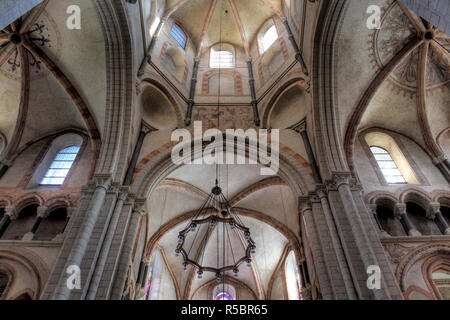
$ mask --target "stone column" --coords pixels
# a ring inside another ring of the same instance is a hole
[[[99,284],[104,273],[105,268],[108,256],[110,252],[113,241],[114,236],[117,230],[117,225],[122,212],[123,207],[126,200],[130,191],[130,187],[123,187],[125,186],[119,188],[118,198],[112,216],[99,256],[97,264],[95,267],[94,273],[90,284],[88,284],[89,286],[87,297],[88,300],[94,300],[96,297],[99,288]]]
[[[147,259],[142,259],[136,283],[136,288],[134,300],[142,300],[145,298],[146,292],[146,282],[150,265],[150,261]]]
[[[427,214],[428,217],[436,222],[440,228],[442,233],[446,235],[450,235],[450,227],[448,224],[441,211],[440,212],[441,204],[437,202],[435,203],[430,203],[430,205]]]
[[[23,236],[22,240],[25,241],[32,241],[34,238],[34,236],[38,229],[43,219],[45,219],[48,215],[49,214],[48,209],[50,209],[46,206],[39,206],[37,209],[37,217],[35,222],[31,230]]]
[[[377,206],[376,204],[375,204],[368,205],[368,206],[380,231],[380,235],[386,237],[390,237],[389,233],[386,233],[388,232],[384,230],[378,217],[377,210]]]
[[[146,65],[150,62],[151,58],[151,53],[154,46],[158,38],[159,34],[163,27],[166,21],[166,18],[162,17],[160,21],[158,26],[150,42],[149,47],[148,47],[143,60],[140,66],[138,71],[138,75],[139,77],[143,75],[144,74]]]
[[[74,207],[70,207],[66,208],[67,215],[66,218],[65,223],[60,233],[53,238],[52,241],[61,241],[64,239],[64,235],[67,228],[69,222],[74,213],[75,209]]]
[[[17,207],[11,206],[5,208],[5,212],[3,217],[1,221],[0,222],[0,238],[1,238],[11,222],[12,221],[16,219],[18,214],[16,208]]]
[[[309,138],[307,132],[307,127],[306,118],[299,123],[299,124],[292,128],[295,131],[301,135],[304,146],[307,153],[308,158],[313,174],[314,179],[316,184],[322,184],[322,180],[318,167]]]
[[[64,272],[62,273],[55,290],[52,298],[56,300],[65,300],[70,297],[71,291],[66,284],[67,280],[70,275],[66,274],[65,271],[68,267],[73,265],[81,267],[82,260],[87,250],[88,244],[91,237],[106,195],[107,191],[111,185],[111,176],[108,174],[98,174],[93,177],[90,183],[89,187],[94,189],[94,191],[88,208],[85,214],[84,220],[81,226],[77,237],[74,242],[72,249],[65,264]]]
[[[447,181],[448,182],[450,183],[450,170],[449,161],[446,154],[443,154],[438,157],[434,159],[433,158],[433,162],[443,175]]]
[[[127,216],[127,219],[125,225],[124,232],[121,237],[120,245],[115,256],[114,266],[110,278],[109,276],[110,281],[107,289],[105,293],[106,299],[120,299],[124,290],[127,274],[132,253],[131,251],[123,251],[123,247],[132,247],[133,245],[138,231],[140,218],[146,215],[147,213],[145,209],[145,199],[135,200],[133,211]]]
[[[195,94],[195,91],[197,83],[198,70],[200,62],[200,58],[196,58],[194,61],[193,69],[192,74],[190,90],[189,95],[187,112],[185,120],[185,125],[188,126],[191,124],[193,110]]]
[[[249,83],[252,100],[251,103],[253,111],[254,119],[254,124],[257,126],[261,125],[260,124],[260,120],[258,106],[256,93],[255,84],[254,74],[253,69],[252,60],[248,58],[247,63],[248,70],[249,76]]]
[[[283,19],[283,23],[288,34],[289,39],[294,49],[295,53],[296,60],[299,62],[305,75],[308,75],[308,71],[305,63],[299,48],[295,40],[295,38],[290,27],[287,18]]]
[[[153,131],[155,131],[155,129],[148,125],[144,123],[142,123],[140,133],[135,147],[134,150],[124,181],[124,185],[127,186],[131,185],[132,180],[133,176],[137,163],[143,144],[146,135]]]
[[[395,209],[395,217],[400,220],[401,223],[405,230],[409,236],[421,236],[421,234],[415,227],[410,220],[407,214],[406,208],[406,204],[401,203],[397,203]]]
[[[5,175],[9,168],[12,164],[12,162],[8,160],[4,159],[3,159],[1,160],[0,161],[0,179]]]

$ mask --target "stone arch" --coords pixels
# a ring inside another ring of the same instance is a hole
[[[139,163],[135,172],[131,189],[139,199],[147,199],[165,177],[181,166],[172,162],[171,155],[171,149],[176,143],[170,143],[150,154]],[[279,159],[279,177],[287,183],[296,196],[306,195],[309,191],[313,191],[314,185],[311,169],[306,161],[298,154],[280,144]],[[243,145],[239,144],[235,141],[231,144],[224,139],[224,145],[234,151],[240,150],[247,154],[250,150],[247,144]],[[191,145],[192,154],[194,159],[201,157],[201,154],[196,154],[194,149],[195,141],[187,143]],[[268,152],[271,148],[267,145]]]
[[[14,201],[14,205],[18,214],[26,207],[30,205],[35,205],[42,206],[45,202],[44,198],[40,195],[36,193],[30,193],[32,194],[27,194],[19,198]]]
[[[415,188],[407,188],[409,189],[402,191],[399,197],[400,202],[404,203],[411,202],[415,203],[420,206],[425,210],[426,210],[432,201],[429,195],[423,191],[419,189]]]
[[[305,79],[299,77],[295,77],[290,79],[278,87],[272,97],[268,102],[263,108],[263,119],[262,124],[263,128],[269,128],[269,123],[270,113],[272,112],[280,98],[284,95],[283,94],[293,87],[298,86],[308,92],[309,87]]]
[[[24,268],[32,279],[32,283],[25,284],[28,288],[16,293],[10,291],[10,294],[14,294],[15,298],[25,292],[25,291],[29,293],[32,300],[37,300],[50,274],[50,269],[40,257],[27,249],[19,248],[14,248],[14,251],[5,249],[0,249],[0,263],[6,263],[11,266],[11,270],[14,277],[21,273],[15,271],[15,267]]]
[[[94,4],[101,21],[106,49],[107,87],[105,124],[102,147],[99,153],[95,171],[101,174],[112,174],[114,180],[120,180],[125,174],[130,153],[132,152],[128,146],[132,144],[133,134],[133,103],[136,88],[135,84],[136,78],[132,39],[127,14],[126,3],[113,1],[95,0]]]
[[[431,244],[426,244],[418,247],[407,254],[398,265],[395,271],[395,275],[400,285],[401,291],[406,292],[408,288],[406,282],[409,272],[414,265],[423,259],[428,259],[440,255],[446,257],[450,257],[450,247],[448,243],[442,242],[438,242]]]
[[[141,101],[141,108],[144,109],[143,100],[143,96],[146,92],[146,88],[151,88],[158,92],[161,96],[165,100],[176,117],[175,124],[177,128],[183,127],[183,122],[184,120],[182,114],[182,110],[180,106],[173,97],[166,87],[162,85],[157,81],[149,78],[145,78],[138,86],[139,91],[141,91],[140,97]],[[156,129],[160,129],[150,121],[146,121],[152,126],[155,126]],[[144,110],[141,112],[144,113]]]
[[[312,89],[313,104],[312,114],[313,132],[314,132],[318,165],[324,180],[331,180],[332,176],[332,172],[349,171],[349,169],[341,141],[343,141],[340,131],[340,122],[345,120],[340,118],[335,97],[334,86],[336,74],[335,73],[335,59],[333,59],[336,53],[336,42],[341,29],[343,17],[348,9],[349,1],[344,0],[340,1],[330,1],[322,4],[316,21],[324,21],[317,25],[313,44],[312,59],[313,70],[311,82],[315,84]]]
[[[366,203],[373,205],[384,204],[382,205],[387,205],[390,209],[395,210],[395,205],[401,201],[392,193],[385,191],[376,191],[371,193],[366,196]]]

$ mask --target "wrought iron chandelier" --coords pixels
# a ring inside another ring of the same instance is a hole
[[[202,278],[204,272],[210,272],[215,273],[217,282],[221,282],[225,283],[226,272],[233,272],[234,276],[238,276],[240,266],[245,263],[249,267],[251,267],[252,259],[251,255],[256,253],[256,246],[254,241],[252,240],[250,230],[246,227],[225,196],[219,183],[220,179],[220,169],[219,165],[220,161],[216,161],[216,176],[215,185],[207,198],[184,229],[179,232],[178,241],[178,245],[175,251],[176,256],[182,256],[184,271],[191,265],[197,270],[198,277]],[[217,128],[220,129],[221,66],[219,62],[219,79],[217,112]],[[220,44],[222,47],[222,24],[223,0],[221,0],[222,7],[220,17]],[[209,254],[205,257],[207,249]]]
[[[217,282],[224,281],[226,271],[232,271],[234,276],[238,276],[240,266],[245,263],[250,267],[252,262],[251,255],[256,253],[256,246],[254,241],[252,240],[249,228],[247,228],[231,206],[229,202],[224,195],[216,180],[216,185],[202,205],[189,222],[185,229],[179,232],[178,245],[175,251],[177,256],[182,256],[184,269],[187,270],[188,265],[192,265],[197,271],[198,277],[201,278],[204,272],[215,272]],[[212,262],[211,257],[206,257],[209,263],[204,264],[206,251],[209,245],[215,251],[216,257],[216,261]],[[216,242],[210,239],[215,238]]]

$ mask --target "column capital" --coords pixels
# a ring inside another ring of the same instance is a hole
[[[110,187],[112,183],[112,178],[110,174],[95,174],[92,179],[90,184],[92,184],[93,189],[102,188],[103,188],[107,191]]]
[[[296,131],[298,133],[306,132],[307,128],[307,125],[306,118],[302,120],[290,127],[289,129]]]
[[[436,215],[439,213],[440,213],[441,204],[438,202],[433,202],[429,204],[427,211],[427,218],[431,220],[432,220],[436,219]]]
[[[312,209],[312,205],[309,196],[302,196],[298,198],[299,208],[299,213],[304,215],[305,211],[311,211]]]
[[[441,164],[447,160],[448,160],[448,156],[444,153],[439,156],[433,159],[433,163],[436,165]]]
[[[37,207],[37,217],[39,217],[43,219],[47,218],[50,212],[49,211],[49,207],[47,206],[41,206]]]
[[[332,180],[328,181],[327,186],[329,190],[334,190],[339,189],[342,185],[346,185],[350,187],[350,184],[352,176],[350,172],[333,172],[332,175]]]
[[[369,204],[368,203],[367,208],[372,212],[370,213],[377,214],[377,206],[378,208],[377,204]]]
[[[67,217],[69,218],[73,216],[73,212],[74,213],[76,208],[74,207],[67,207],[66,212],[67,210]]]
[[[6,207],[5,208],[5,212],[4,214],[9,216],[11,220],[16,220],[18,218],[18,214],[17,209],[15,206],[8,206]]]
[[[321,199],[326,198],[328,196],[327,187],[324,185],[317,185],[316,188],[316,192],[317,196]]]
[[[406,204],[402,203],[398,203],[396,204],[395,205],[394,215],[396,218],[400,218],[402,215],[406,215],[407,214],[406,209]]]
[[[146,135],[150,133],[150,132],[157,131],[157,129],[156,129],[147,123],[148,122],[142,121],[141,126],[141,132],[142,132]]]
[[[137,199],[135,202],[133,209],[133,213],[137,214],[141,216],[145,216],[147,215],[147,211],[145,207],[146,200],[144,199]]]

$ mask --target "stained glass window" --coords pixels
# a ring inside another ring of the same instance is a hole
[[[187,37],[186,35],[179,25],[175,24],[174,25],[171,32],[171,34],[172,38],[184,49],[185,49],[187,41]]]
[[[406,184],[406,181],[404,177],[396,164],[389,153],[384,149],[377,147],[372,147],[370,148],[377,162],[379,167],[383,174],[388,184]]]
[[[217,294],[215,300],[233,300],[233,299],[229,294],[225,292],[220,292],[222,293]]]
[[[60,151],[53,161],[45,175],[40,184],[43,185],[50,185],[57,186],[62,185],[71,168],[76,157],[80,149],[80,146],[73,146],[64,149]]]

